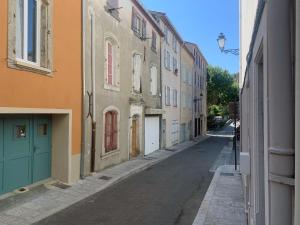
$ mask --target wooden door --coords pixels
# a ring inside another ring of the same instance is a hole
[[[133,118],[132,123],[132,149],[131,153],[132,157],[134,157],[138,156],[140,152],[139,147],[139,143],[138,138],[139,140],[138,136],[139,138],[138,131],[138,120],[137,118]]]

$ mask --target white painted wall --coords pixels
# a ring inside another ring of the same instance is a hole
[[[251,43],[253,29],[255,21],[256,12],[258,3],[259,0],[240,0],[240,71],[239,84],[240,88],[242,87],[244,80],[247,63],[246,59],[249,51],[250,41]]]

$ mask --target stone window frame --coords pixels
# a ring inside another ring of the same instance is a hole
[[[18,4],[16,0],[8,0],[8,62],[7,66],[10,68],[23,71],[27,71],[32,72],[37,74],[46,75],[52,77],[53,69],[53,37],[52,33],[53,29],[53,0],[38,0],[47,5],[47,11],[45,12],[47,15],[47,19],[45,23],[46,29],[45,39],[40,39],[45,43],[44,48],[44,55],[42,56],[45,61],[46,66],[42,66],[40,61],[40,64],[34,63],[20,59],[18,59],[17,54],[16,46],[17,42],[17,20],[16,16],[17,4]],[[38,54],[42,54],[41,50]]]
[[[112,34],[106,34],[104,40],[104,74],[104,89],[109,90],[120,92],[120,48],[119,43],[116,37]],[[112,85],[108,84],[108,76],[107,55],[108,50],[107,49],[107,43],[109,43],[112,45],[113,49],[113,75],[112,74],[113,83]]]
[[[142,59],[143,57],[141,53],[137,52],[133,52],[132,57],[132,92],[136,94],[141,94],[142,92],[142,78],[143,66]],[[135,71],[135,59],[138,57],[140,57],[139,74],[136,74]],[[139,84],[138,89],[135,84],[136,80]],[[134,76],[137,75],[137,77]]]
[[[151,96],[155,97],[156,96],[158,95],[159,91],[159,80],[158,76],[159,76],[158,72],[158,68],[156,64],[151,64],[150,67],[150,92],[149,92]],[[156,80],[155,87],[156,85],[155,89],[153,85],[154,85],[152,78],[152,69],[156,68],[154,69],[156,69]],[[155,93],[151,92],[153,91],[154,88],[156,91]]]
[[[113,105],[110,105],[103,110],[102,119],[103,128],[102,129],[102,145],[101,156],[99,157],[103,158],[108,156],[113,155],[119,152],[120,152],[120,130],[121,132],[120,124],[121,126],[120,119],[120,112],[119,108]],[[117,128],[118,132],[117,137],[117,148],[113,150],[106,152],[105,139],[105,131],[106,113],[108,112],[116,112],[117,114]]]

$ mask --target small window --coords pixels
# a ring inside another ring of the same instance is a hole
[[[116,41],[115,40],[111,38],[107,38],[105,42],[105,88],[108,89],[118,89],[120,85],[119,78],[119,48]]]
[[[177,76],[178,72],[178,67],[177,60],[174,56],[173,59],[173,71]]]
[[[170,104],[170,87],[166,86],[165,89],[165,103],[168,107]]]
[[[15,137],[19,139],[22,138],[26,138],[26,125],[16,125],[15,128]]]
[[[38,127],[38,135],[41,136],[46,136],[48,133],[48,125],[46,124],[39,124]]]
[[[152,50],[156,51],[156,49],[157,45],[156,47],[157,43],[156,44],[157,40],[157,37],[155,31],[152,31],[152,41],[151,46]]]
[[[178,98],[177,94],[177,90],[175,88],[173,91],[173,106],[176,107],[177,107],[177,98]]]
[[[110,111],[105,113],[105,132],[104,136],[105,136],[104,140],[105,144],[105,153],[111,152],[112,151],[117,150],[118,146],[118,113],[115,111]]]
[[[138,93],[142,92],[141,91],[141,64],[142,66],[141,59],[141,55],[137,54],[134,54],[133,59],[133,90]]]
[[[146,38],[146,20],[142,19],[142,18],[138,12],[137,12],[135,8],[132,8],[132,29],[136,35],[140,38]]]
[[[158,87],[157,80],[158,80],[157,75],[157,70],[156,66],[152,66],[150,70],[151,75],[150,86],[150,92],[152,96],[157,95],[157,85]]]

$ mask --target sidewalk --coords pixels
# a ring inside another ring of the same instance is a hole
[[[195,141],[191,141],[180,144],[166,150],[159,150],[147,156],[128,161],[95,174],[82,180],[71,186],[58,183],[53,181],[31,188],[30,191],[20,194],[14,193],[9,197],[0,199],[0,225],[29,225],[49,216],[65,208],[98,192],[103,190],[108,187],[125,179],[130,176],[148,168],[171,156],[180,152],[208,138],[203,136]]]
[[[242,178],[239,172],[235,171],[233,165],[227,165],[225,166],[220,166],[216,171],[213,179],[211,183],[195,219],[193,225],[246,225],[246,217],[245,212],[242,185]]]

